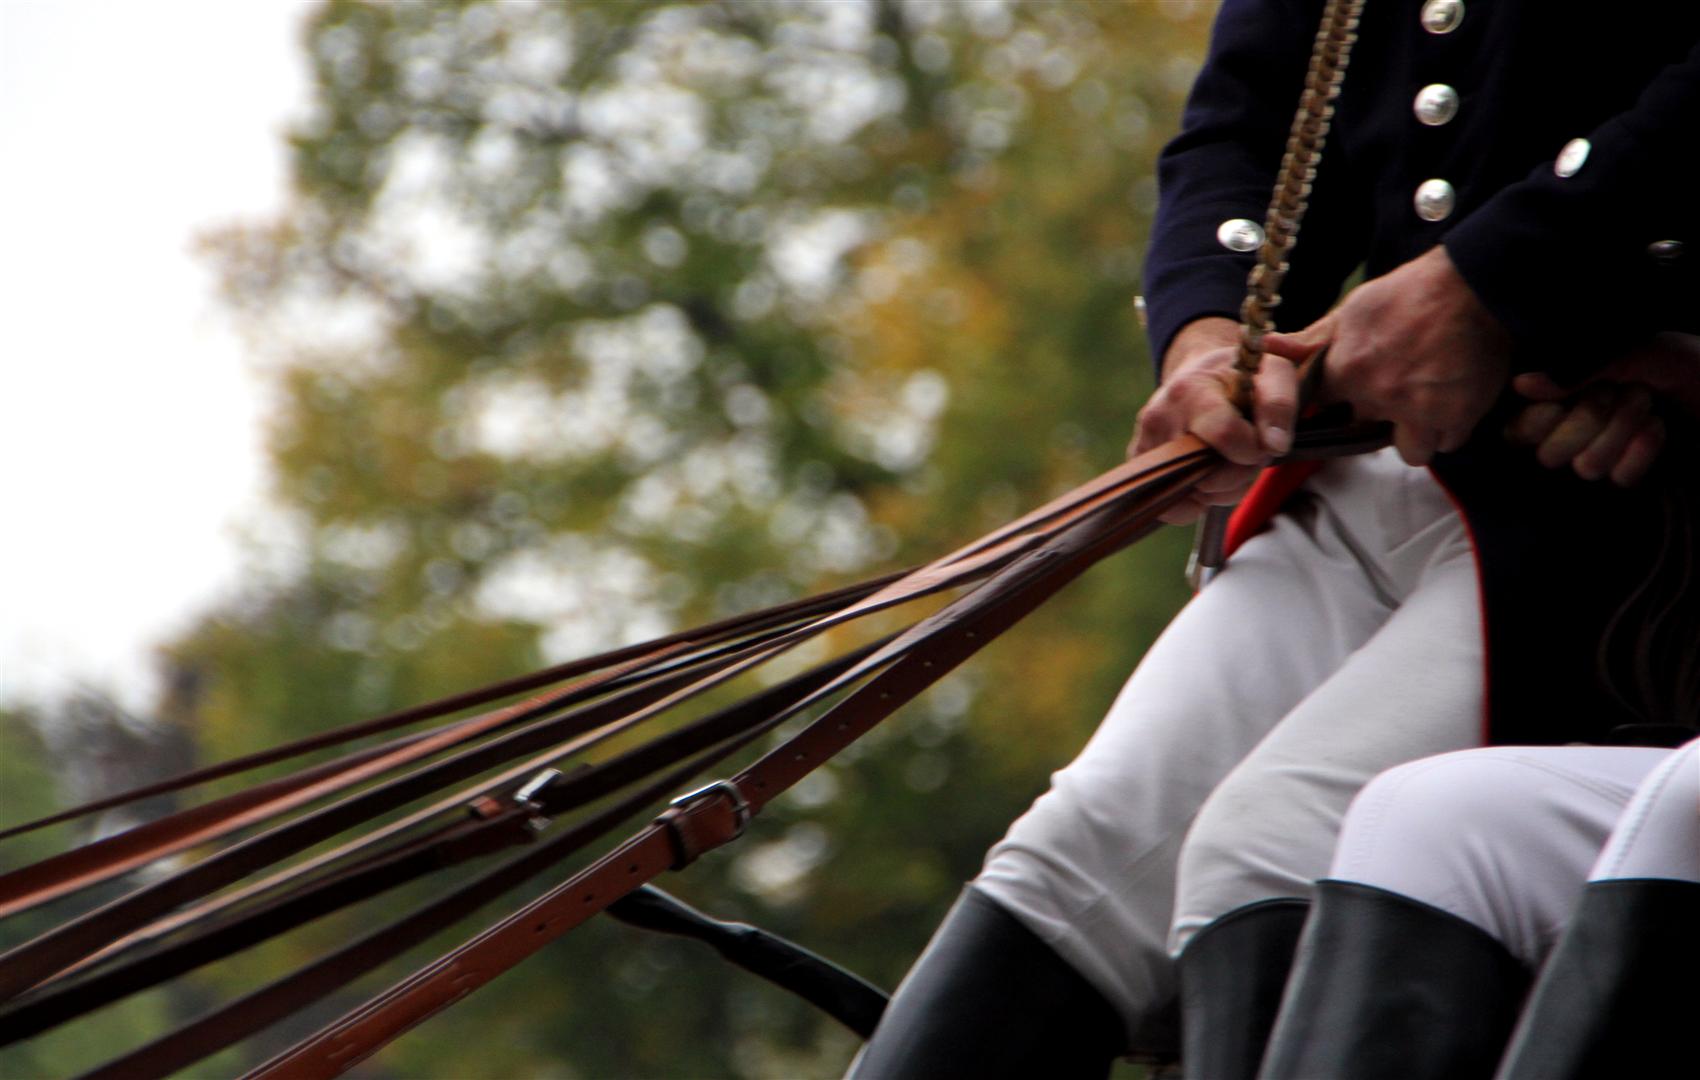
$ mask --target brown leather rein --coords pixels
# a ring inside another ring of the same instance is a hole
[[[800,732],[732,776],[684,796],[636,835],[532,903],[255,1072],[255,1076],[334,1076],[654,877],[736,837],[766,804],[969,657],[1097,561],[1146,534],[1221,458],[1189,436],[1137,457],[996,531],[923,567],[554,668],[114,796],[9,830],[15,833],[401,726],[572,678],[526,700],[368,747],[243,792],[174,814],[0,877],[0,912],[22,911],[247,827],[261,830],[0,955],[0,1045],[15,1042],[407,882],[510,848],[524,850],[391,924],[88,1074],[100,1077],[162,1076],[203,1059],[339,989],[556,864],[788,721],[815,716]],[[552,768],[855,619],[952,589],[967,590],[907,629],[835,658],[598,762],[562,773]],[[1294,457],[1356,453],[1385,443],[1382,430],[1302,427]],[[365,822],[471,779],[469,785],[323,853],[244,883],[245,879]],[[576,812],[584,815],[554,836],[549,821]]]
[[[13,1042],[407,881],[513,846],[525,850],[398,921],[91,1073],[97,1076],[165,1075],[226,1047],[375,968],[561,860],[788,720],[818,714],[801,732],[734,775],[681,799],[637,835],[541,898],[262,1069],[256,1076],[334,1075],[666,869],[677,869],[732,838],[773,798],[960,663],[1099,559],[1141,536],[1220,459],[1190,437],[1142,455],[970,545],[918,569],[560,667],[243,759],[266,763],[539,687],[546,678],[579,678],[518,703],[397,738],[0,876],[0,911],[21,911],[244,828],[262,830],[12,949],[0,961],[0,1043]],[[969,590],[899,634],[847,654],[566,776],[540,771],[655,717],[852,620],[951,589]],[[475,777],[474,783],[386,826],[243,887],[242,880],[375,817]],[[228,763],[15,828],[14,832],[235,772]],[[586,814],[558,835],[544,836],[549,819],[578,811]]]
[[[786,722],[817,714],[801,731],[733,775],[682,796],[638,833],[536,900],[255,1071],[253,1077],[333,1077],[662,873],[736,838],[765,805],[969,657],[1097,561],[1144,535],[1222,459],[1188,436],[1148,452],[927,566],[555,667],[225,762],[0,831],[8,837],[538,690],[529,698],[358,750],[0,875],[0,918],[33,909],[164,859],[250,830],[252,834],[0,955],[0,1046],[15,1042],[402,884],[514,846],[523,851],[379,930],[88,1074],[95,1077],[158,1077],[186,1067],[321,999],[553,866]],[[1248,293],[1236,397],[1244,404],[1325,138],[1363,0],[1328,0]],[[954,588],[967,590],[906,630],[838,657],[566,776],[550,766],[593,749],[851,621]],[[1386,427],[1330,427],[1301,424],[1292,458],[1360,453],[1386,444]],[[469,780],[471,784],[329,850],[239,884],[353,828]],[[584,815],[557,835],[544,837],[552,819],[579,811]],[[1304,385],[1313,391],[1323,365],[1314,358]]]

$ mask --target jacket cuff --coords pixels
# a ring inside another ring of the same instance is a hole
[[[1226,259],[1218,257],[1168,268],[1159,280],[1150,281],[1145,294],[1148,316],[1147,331],[1156,381],[1161,381],[1163,360],[1175,336],[1187,325],[1201,318],[1217,316],[1238,320],[1246,289],[1245,280],[1253,260],[1247,256],[1241,268],[1239,258],[1233,259],[1229,272],[1224,272]]]

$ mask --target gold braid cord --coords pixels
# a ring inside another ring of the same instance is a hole
[[[1264,241],[1259,250],[1257,263],[1248,277],[1248,292],[1241,309],[1241,336],[1237,360],[1236,404],[1249,415],[1253,399],[1252,382],[1259,369],[1264,335],[1273,329],[1273,310],[1281,303],[1280,288],[1288,267],[1287,256],[1296,240],[1332,120],[1335,103],[1346,70],[1364,0],[1327,0],[1318,30],[1301,99],[1292,124],[1280,170],[1266,215]]]

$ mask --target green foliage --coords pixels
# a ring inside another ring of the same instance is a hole
[[[849,2],[338,3],[316,11],[304,34],[316,96],[292,135],[294,199],[281,219],[212,236],[206,248],[275,380],[269,442],[281,525],[262,542],[271,579],[169,645],[170,664],[198,688],[182,720],[209,761],[573,656],[937,555],[1118,461],[1150,375],[1131,301],[1154,195],[1153,160],[1203,42],[1206,13],[1190,4]],[[1180,535],[1164,535],[1103,567],[764,815],[742,842],[663,884],[721,916],[750,918],[893,986],[982,853],[1077,748],[1154,632],[1182,598]],[[368,1076],[827,1076],[842,1070],[855,1040],[802,1007],[683,944],[596,921],[396,1044],[366,1067]],[[229,995],[426,895],[412,888],[194,978],[208,998]],[[325,1003],[322,1021],[397,976],[397,968]],[[297,1024],[242,1052],[250,1063],[302,1034]]]

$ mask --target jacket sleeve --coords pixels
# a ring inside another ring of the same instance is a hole
[[[1158,161],[1159,201],[1143,279],[1153,360],[1158,366],[1175,334],[1187,323],[1211,314],[1237,318],[1255,256],[1226,250],[1216,239],[1219,225],[1240,217],[1262,224],[1304,78],[1321,11],[1321,0],[1225,0],[1214,23],[1208,55],[1186,103],[1181,133],[1166,146]],[[1310,206],[1291,257],[1278,323],[1284,328],[1298,328],[1322,314],[1337,296],[1343,280],[1361,258],[1365,230],[1344,227],[1355,214],[1367,213],[1365,200],[1353,197],[1347,158],[1334,137],[1324,152]]]
[[[1582,134],[1589,142],[1588,154],[1570,176],[1561,176],[1552,161],[1542,164],[1524,179],[1504,189],[1451,229],[1443,242],[1463,277],[1511,334],[1519,349],[1520,367],[1545,370],[1562,382],[1577,382],[1638,341],[1661,330],[1700,331],[1700,196],[1693,171],[1700,131],[1700,45],[1682,61],[1662,69],[1629,110]]]

